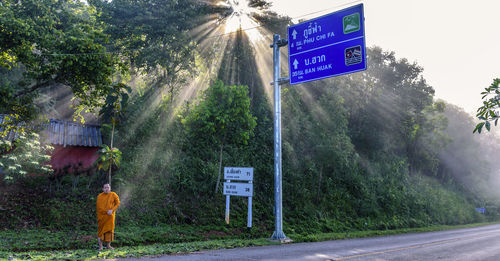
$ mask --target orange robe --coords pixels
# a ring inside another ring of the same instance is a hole
[[[115,213],[120,203],[118,195],[114,192],[110,192],[107,194],[103,192],[98,195],[97,200],[97,208],[98,230],[98,237],[103,241],[113,241],[113,237],[115,225]],[[112,215],[108,215],[107,211],[111,209],[113,210]]]

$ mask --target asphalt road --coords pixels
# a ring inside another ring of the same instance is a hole
[[[371,238],[329,241],[312,243],[302,243],[267,246],[195,252],[190,254],[171,256],[164,256],[156,258],[146,258],[141,260],[180,260],[184,261],[229,260],[325,260],[371,260],[375,261],[392,260],[443,260],[447,261],[474,260],[500,260],[500,225],[491,225],[475,228],[399,235]]]

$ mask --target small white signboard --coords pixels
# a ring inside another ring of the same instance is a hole
[[[225,195],[232,196],[239,196],[252,197],[253,195],[253,184],[249,183],[240,183],[224,182],[223,194]]]
[[[223,194],[226,195],[226,210],[225,215],[226,223],[229,224],[229,218],[230,196],[237,196],[248,197],[248,206],[247,227],[250,228],[252,227],[252,213],[253,179],[253,167],[224,167],[224,178],[227,182],[224,182],[223,190]],[[249,183],[243,183],[231,182],[234,181],[246,181]]]
[[[224,178],[225,180],[238,181],[253,181],[253,168],[249,167],[224,167]]]

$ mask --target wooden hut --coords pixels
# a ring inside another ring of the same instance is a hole
[[[97,152],[102,144],[102,140],[100,126],[88,124],[83,125],[78,123],[51,119],[46,130],[46,138],[54,147],[51,157],[50,163],[53,169],[60,169],[69,166],[79,166],[85,169],[89,168],[97,160],[98,156]]]
[[[70,121],[65,121],[54,119],[50,119],[48,124],[42,124],[41,136],[42,142],[51,144],[54,148],[51,157],[50,164],[54,170],[59,170],[65,168],[71,172],[74,168],[87,169],[91,167],[98,157],[97,153],[102,143],[101,129],[100,125],[88,124],[81,124]],[[8,132],[4,139],[12,141],[18,138],[19,134],[14,130]],[[3,131],[4,127],[1,123],[6,120],[5,115],[0,115],[0,131]]]

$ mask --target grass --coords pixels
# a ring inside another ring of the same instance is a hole
[[[27,259],[34,260],[87,260],[111,258],[141,257],[144,256],[154,256],[171,254],[186,253],[203,250],[213,249],[232,248],[252,246],[261,246],[275,244],[279,244],[265,239],[253,239],[249,240],[233,239],[229,240],[223,240],[201,241],[182,243],[153,244],[149,245],[133,246],[120,247],[113,250],[109,250],[97,251],[97,247],[93,249],[82,249],[68,250],[46,251],[6,252],[0,252],[0,259],[4,258],[10,260],[23,260]]]
[[[97,251],[97,244],[94,237],[76,247],[63,248],[64,244],[55,243],[63,240],[69,234],[65,232],[55,232],[44,230],[23,230],[21,231],[0,231],[0,260],[48,260],[87,260],[109,258],[119,258],[166,255],[170,254],[189,253],[194,251],[270,245],[279,244],[266,238],[255,238],[241,239],[242,235],[236,235],[239,239],[232,235],[220,235],[223,239],[213,239],[205,237],[199,237],[197,233],[190,232],[183,234],[185,239],[178,239],[173,243],[147,243],[158,239],[149,240],[145,239],[142,243],[128,242],[131,244],[118,247],[114,250]],[[443,230],[475,227],[499,223],[493,222],[491,223],[482,223],[454,226],[438,226],[390,230],[358,231],[339,233],[295,234],[287,235],[295,242],[310,242],[392,235],[396,234],[426,232]],[[162,235],[168,227],[162,227],[160,230]],[[182,240],[191,240],[200,240],[189,242],[178,242]],[[177,228],[170,228],[174,236]],[[121,245],[117,241],[115,246]]]
[[[215,240],[242,239],[254,239],[262,237],[268,233],[254,229],[250,231],[222,226],[199,227],[187,226],[171,226],[163,225],[153,227],[117,226],[115,233],[115,240],[112,245],[120,247],[128,246],[149,245],[157,243],[168,244]],[[4,250],[9,251],[16,252],[37,250],[41,251],[48,250],[87,249],[92,249],[96,244],[95,231],[59,231],[43,229],[31,229],[27,230],[12,230],[0,231],[0,251]]]

